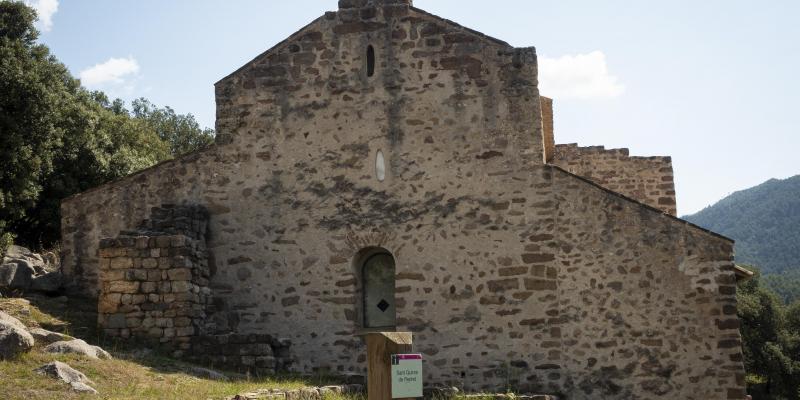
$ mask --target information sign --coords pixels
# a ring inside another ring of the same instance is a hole
[[[421,354],[395,354],[391,356],[391,388],[392,398],[414,398],[423,396],[422,367],[422,358]]]

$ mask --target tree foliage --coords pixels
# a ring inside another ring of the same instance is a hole
[[[787,307],[775,293],[762,284],[760,275],[758,272],[755,277],[748,281],[739,284],[737,295],[739,317],[741,322],[745,368],[749,375],[749,393],[760,399],[795,399],[800,389],[800,302],[793,303]]]
[[[163,141],[170,144],[170,150],[173,155],[178,155],[207,146],[213,142],[213,129],[202,129],[191,114],[185,115],[176,114],[170,107],[158,108],[143,97],[132,102],[132,116],[136,119],[142,121],[148,126],[152,128]]]
[[[762,283],[774,291],[782,300],[786,304],[790,304],[800,300],[800,269],[794,269],[792,270],[786,270],[779,273],[774,273],[764,274],[762,278]]]
[[[121,100],[110,101],[104,93],[87,91],[49,51],[48,47],[36,43],[38,33],[33,26],[36,16],[34,11],[20,2],[0,1],[0,166],[0,244],[6,243],[13,233],[23,242],[30,245],[48,245],[59,238],[59,203],[64,197],[121,177],[171,157],[203,147],[213,141],[213,131],[200,128],[192,115],[178,115],[170,107],[158,108],[145,99],[134,100],[132,111],[127,110]]]

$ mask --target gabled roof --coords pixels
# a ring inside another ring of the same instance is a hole
[[[234,71],[222,78],[217,81],[215,85],[227,79],[241,71],[253,63],[257,60],[265,56],[284,45],[293,40],[297,37],[307,29],[323,19],[326,16],[324,15],[315,19],[295,32],[285,39],[279,42],[250,60]]]
[[[477,36],[496,43],[497,44],[508,47],[512,47],[510,44],[504,41],[485,34],[481,32],[472,29],[461,25],[453,21],[436,15],[428,12],[424,10],[411,6],[410,8],[411,10],[438,20],[452,27],[462,29]]]
[[[279,42],[250,60],[234,71],[217,81],[216,85],[243,70],[256,61],[264,57],[293,40],[299,37],[307,29],[329,16],[334,11],[330,11],[315,19],[295,32],[285,39]],[[504,41],[485,34],[481,32],[468,28],[453,21],[428,12],[413,6],[409,6],[410,11],[429,17],[453,28],[464,31],[477,37],[501,46],[512,48],[510,44]]]

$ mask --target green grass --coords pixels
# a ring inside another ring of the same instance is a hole
[[[91,311],[83,313],[75,307],[62,304],[47,304],[52,299],[38,299],[35,303],[43,309],[19,299],[0,299],[0,309],[16,317],[29,327],[39,327],[64,332],[73,329],[87,333],[89,337],[75,335],[91,343],[103,345],[115,358],[108,360],[94,360],[76,355],[58,355],[42,353],[39,344],[29,353],[11,361],[0,361],[0,399],[6,400],[51,399],[55,400],[88,399],[219,399],[259,389],[291,389],[335,383],[326,377],[304,378],[288,376],[282,377],[252,378],[244,375],[223,371],[230,381],[216,381],[193,376],[190,371],[193,365],[150,352],[144,352],[112,342],[104,342],[91,327],[93,317]],[[79,394],[72,391],[68,385],[58,380],[37,374],[34,369],[55,360],[62,361],[82,372],[94,382],[99,395]],[[335,395],[329,400],[354,400],[363,396]]]
[[[98,390],[102,399],[220,399],[244,392],[267,388],[293,389],[308,386],[306,381],[296,378],[282,378],[242,379],[226,382],[214,381],[196,377],[185,371],[189,371],[188,365],[173,360],[129,359],[94,360],[74,355],[53,355],[34,351],[14,361],[0,362],[0,390],[6,399],[82,399],[99,398],[97,396],[72,392],[67,384],[35,373],[34,369],[53,360],[59,360],[82,372],[95,383],[94,387]]]

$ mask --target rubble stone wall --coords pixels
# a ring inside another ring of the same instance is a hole
[[[209,211],[207,247],[210,297],[198,349],[230,349],[212,356],[267,369],[285,339],[291,341],[290,369],[295,372],[364,373],[362,261],[377,248],[395,257],[396,329],[413,332],[415,349],[425,354],[425,382],[493,392],[511,387],[520,392],[567,394],[566,398],[597,398],[584,387],[594,382],[613,388],[605,398],[695,398],[692,378],[711,386],[709,399],[735,398],[719,391],[723,386],[735,392],[736,347],[725,341],[721,329],[691,336],[709,320],[721,319],[715,307],[686,298],[702,287],[702,300],[729,306],[730,285],[717,283],[731,259],[730,250],[709,251],[721,239],[545,164],[540,101],[536,87],[536,61],[533,49],[519,49],[400,3],[377,7],[356,0],[342,1],[340,11],[327,13],[216,85],[218,143],[210,148],[73,197],[62,203],[65,270],[76,290],[96,294],[108,280],[99,276],[98,243],[149,218],[160,204],[201,204]],[[666,330],[661,349],[674,368],[662,370],[679,376],[671,389],[651,391],[633,371],[649,371],[648,346],[633,339],[648,328]],[[579,352],[604,334],[613,334],[619,349],[600,351],[596,361]],[[628,271],[638,267],[651,288],[637,292],[615,272],[621,263]],[[636,316],[591,320],[608,314],[615,299]],[[654,320],[644,320],[615,287],[648,308]],[[623,339],[637,355],[617,365]],[[366,74],[368,45],[375,51],[375,74]],[[617,377],[604,380],[603,370],[612,366],[619,368]],[[707,356],[732,359],[720,369]],[[689,248],[700,259],[680,260]],[[651,291],[663,301],[644,304]],[[385,175],[378,174],[379,152],[384,160]],[[603,285],[603,291],[591,292],[592,280]],[[622,207],[611,219],[608,204]],[[696,342],[712,348],[693,353]],[[676,339],[682,326],[688,335]],[[582,267],[573,271],[565,260]],[[707,376],[693,373],[707,367]],[[670,326],[674,314],[679,326]]]
[[[181,235],[162,235],[158,236],[125,236],[101,240],[99,249],[101,290],[98,300],[98,323],[106,335],[114,337],[146,339],[182,353],[191,348],[191,338],[201,333],[206,321],[206,306],[209,301],[211,292],[208,286],[209,275],[204,242]]]
[[[556,212],[555,222],[557,242],[555,263],[559,266],[558,281],[552,304],[559,312],[554,318],[532,324],[532,329],[552,332],[560,345],[552,350],[561,354],[559,367],[569,373],[570,399],[680,398],[685,399],[741,399],[745,398],[741,342],[736,308],[733,241],[711,233],[678,219],[647,209],[587,181],[582,181],[560,169],[555,169],[553,183]]]
[[[638,157],[629,155],[628,149],[606,149],[602,146],[580,147],[576,144],[557,144],[551,163],[570,172],[588,179],[610,190],[624,195],[674,216],[677,215],[675,189],[671,156]]]
[[[207,210],[199,205],[163,205],[151,208],[150,218],[142,221],[136,229],[122,231],[120,236],[101,240],[99,244],[100,270],[100,291],[98,299],[98,326],[110,337],[131,338],[150,343],[172,351],[174,355],[216,365],[263,375],[288,370],[291,365],[290,340],[275,338],[268,334],[207,334],[216,331],[213,319],[207,318],[207,314],[214,311],[209,284],[210,275],[206,246]]]

